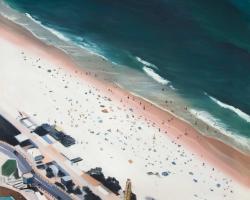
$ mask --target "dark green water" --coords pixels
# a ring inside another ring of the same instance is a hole
[[[250,137],[250,28],[250,2],[242,0],[211,0],[207,1],[197,0],[182,0],[178,1],[172,0],[125,0],[121,1],[113,0],[45,0],[41,1],[19,0],[6,0],[12,7],[30,15],[41,23],[62,33],[65,37],[106,57],[114,62],[127,65],[140,70],[146,76],[150,76],[161,84],[165,84],[167,79],[180,95],[190,103],[199,114],[209,122],[241,135]]]

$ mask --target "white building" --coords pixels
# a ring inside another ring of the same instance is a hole
[[[40,149],[33,147],[35,148],[31,148],[27,150],[28,154],[36,161],[39,161],[43,159],[44,157],[39,150]]]
[[[27,140],[29,140],[29,139],[25,134],[21,133],[15,136],[15,137],[19,143],[21,143]]]
[[[72,183],[72,178],[69,176],[65,176],[61,178],[61,183],[65,185],[66,186],[70,183]]]
[[[71,149],[65,147],[61,144],[57,142],[58,143],[54,143],[53,146],[68,160],[72,163],[74,163],[78,162],[82,160],[77,154],[73,153]]]
[[[24,173],[22,177],[23,179],[23,183],[27,185],[32,184],[33,183],[33,179],[34,177],[32,173],[25,173],[25,175]]]
[[[55,165],[49,165],[49,167],[52,171],[55,177],[56,176],[57,176],[59,172],[59,170],[57,166]]]

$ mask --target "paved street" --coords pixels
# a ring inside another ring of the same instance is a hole
[[[9,145],[4,143],[0,142],[0,152],[1,152],[14,159],[17,160],[19,169],[23,173],[27,173],[32,171],[32,167],[31,166],[25,158],[19,153],[14,153],[15,151],[15,149]],[[63,192],[59,189],[53,184],[51,184],[46,181],[41,177],[39,175],[35,174],[34,177],[34,186],[38,186],[54,197],[58,198],[56,199],[70,200],[72,199],[69,195]]]

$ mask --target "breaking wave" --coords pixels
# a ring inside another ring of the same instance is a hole
[[[90,53],[100,57],[105,60],[108,60],[108,58],[101,54],[99,48],[95,45],[97,44],[93,44],[90,42],[85,42],[84,43],[85,39],[81,37],[68,34],[66,35],[60,32],[55,29],[45,25],[40,21],[31,16],[29,13],[25,13],[26,16],[31,20],[45,29],[63,41],[68,42],[72,42],[76,45],[90,52]],[[171,84],[170,86],[170,81],[167,80],[162,77],[154,71],[154,69],[158,70],[158,67],[155,65],[151,63],[146,61],[139,57],[135,57],[137,61],[141,63],[143,66],[143,71],[149,76],[159,83],[163,85],[167,85],[174,90],[175,89]],[[113,62],[111,62],[114,64],[117,64]]]
[[[67,35],[62,33],[53,28],[44,25],[38,20],[37,20],[30,15],[29,13],[25,13],[26,16],[31,20],[45,29],[54,35],[58,38],[65,42],[71,42],[78,46],[78,47],[82,48],[86,50],[92,54],[100,57],[105,60],[108,60],[108,58],[99,53],[100,51],[96,49],[98,49],[97,45],[89,42],[87,43],[83,42],[84,40],[85,39],[81,37],[68,34]]]
[[[196,117],[204,122],[217,129],[218,129],[223,132],[224,131],[227,129],[226,125],[222,123],[219,119],[215,118],[213,115],[208,112],[203,110],[189,109],[190,112]]]
[[[31,20],[37,24],[43,27],[43,28],[47,30],[60,39],[64,41],[68,42],[71,40],[58,31],[54,29],[44,25],[39,21],[32,17],[29,13],[25,13],[26,16]]]
[[[137,61],[144,65],[145,66],[156,69],[158,69],[158,67],[153,64],[148,62],[144,60],[139,57],[135,57]]]
[[[171,82],[163,78],[152,69],[148,67],[144,66],[143,69],[144,72],[149,76],[159,83],[165,85],[169,84]]]
[[[228,129],[230,128],[219,119],[215,117],[211,114],[208,112],[203,110],[189,109],[189,112],[195,116],[196,118],[201,120],[212,127],[218,130],[224,135],[229,137],[233,139],[236,143],[241,145],[247,148],[249,148],[249,144],[248,140],[244,137],[239,135],[237,131],[232,131]]]
[[[208,95],[208,94],[205,93],[212,101],[221,107],[223,107],[224,108],[232,111],[240,117],[246,121],[250,123],[250,116],[239,109],[225,103],[224,103],[213,97]]]

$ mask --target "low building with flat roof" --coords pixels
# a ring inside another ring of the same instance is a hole
[[[25,175],[24,173],[22,177],[23,179],[23,183],[27,185],[29,185],[33,183],[33,179],[34,177],[32,173],[25,173]]]
[[[55,175],[53,176],[57,176],[59,172],[59,168],[55,165],[54,164],[47,166],[53,171],[51,172]]]
[[[39,150],[40,149],[33,147],[35,148],[31,148],[27,150],[28,154],[36,161],[39,161],[43,159],[44,157]]]
[[[71,183],[72,185],[72,178],[69,176],[63,176],[61,179],[61,183],[66,186],[70,185]]]
[[[68,160],[72,163],[76,163],[77,162],[82,161],[82,158],[81,158],[77,155],[71,151],[71,150],[64,146],[60,143],[54,143],[53,146]]]
[[[22,133],[15,136],[15,137],[19,143],[25,142],[26,140],[30,140],[29,139],[25,134]]]
[[[75,144],[76,142],[74,138],[69,135],[66,134],[62,131],[56,126],[54,126],[47,124],[42,124],[42,125],[37,127],[34,131],[37,135],[42,136],[44,136],[48,134],[54,138],[55,140],[59,142],[66,147],[68,147]]]

